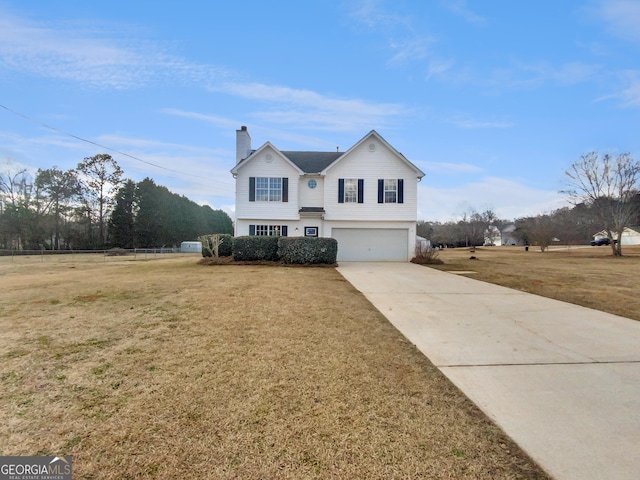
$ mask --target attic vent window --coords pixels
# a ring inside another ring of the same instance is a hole
[[[270,154],[266,154],[265,160],[269,163],[273,161],[273,156]]]
[[[375,143],[371,143],[368,145],[368,149],[370,152],[374,152],[376,150],[376,146]]]

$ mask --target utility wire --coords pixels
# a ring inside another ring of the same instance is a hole
[[[78,136],[73,134],[41,122],[26,115],[16,111],[4,105],[0,104],[0,107],[8,111],[33,123],[51,130],[68,136],[83,142],[88,143],[140,162],[160,169],[179,174],[197,178],[202,180],[201,176],[184,172],[161,166],[126,153]],[[231,185],[231,182],[226,182],[218,180],[210,180],[210,181],[227,185]]]

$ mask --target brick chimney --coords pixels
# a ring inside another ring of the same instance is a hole
[[[246,126],[241,126],[240,130],[236,130],[236,164],[250,155],[251,151],[251,138],[249,134]]]

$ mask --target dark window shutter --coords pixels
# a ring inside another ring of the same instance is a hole
[[[288,178],[282,178],[282,202],[288,202]]]
[[[358,203],[363,203],[364,199],[364,179],[358,179],[358,184],[357,182],[358,187],[357,200]]]
[[[254,236],[256,231],[256,225],[249,225],[249,234],[250,236]]]
[[[397,184],[397,188],[398,192],[397,193],[397,199],[398,203],[403,203],[404,191],[403,186],[404,182],[403,179],[398,179]]]
[[[254,203],[255,199],[255,177],[250,177],[249,180],[249,201]]]
[[[383,179],[379,179],[378,182],[378,203],[384,203],[384,181]]]
[[[344,203],[344,179],[339,179],[338,192],[338,203]]]
[[[288,226],[284,225],[281,228],[281,236],[288,236]]]

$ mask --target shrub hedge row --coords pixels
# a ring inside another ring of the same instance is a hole
[[[233,243],[233,259],[237,261],[253,261],[260,260],[275,261],[279,260],[278,253],[278,241],[279,237],[271,236],[242,236],[240,237],[235,237]]]
[[[337,254],[337,241],[332,238],[306,237],[280,237],[278,243],[278,255],[283,263],[292,264],[332,264],[336,262]]]
[[[214,243],[217,238],[220,243],[218,247],[218,257],[233,256],[234,261],[280,261],[287,264],[336,264],[337,252],[337,241],[332,238],[303,237],[242,236],[237,238],[227,234],[201,236],[198,240],[202,242],[202,257],[210,257],[214,255]]]
[[[233,242],[233,259],[237,261],[249,261],[264,260],[294,264],[317,264],[321,263],[334,264],[338,253],[338,242],[332,238],[300,237],[278,237],[247,236],[243,237],[234,237]]]

